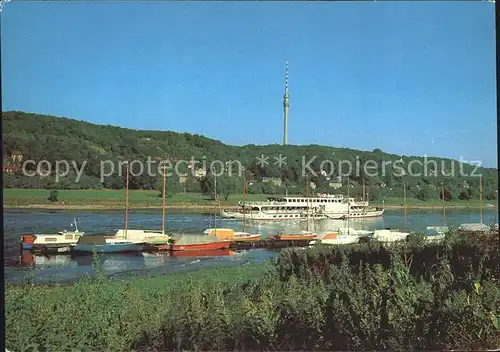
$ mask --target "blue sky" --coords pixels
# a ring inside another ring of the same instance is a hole
[[[289,144],[317,144],[366,150],[377,148],[396,154],[439,156],[483,161],[483,165],[497,167],[494,4],[486,2],[324,2],[293,3],[289,2],[76,2],[13,2],[5,4],[2,14],[2,53],[3,111],[16,110],[62,116],[98,123],[140,129],[169,130],[202,134],[235,145],[281,143],[283,126],[284,61],[289,60],[290,80]]]

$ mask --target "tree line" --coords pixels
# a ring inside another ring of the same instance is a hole
[[[497,169],[483,168],[476,170],[474,165],[462,164],[460,173],[458,161],[441,158],[429,158],[406,156],[385,153],[379,149],[365,151],[316,145],[294,146],[271,145],[261,146],[254,145],[232,146],[200,135],[167,131],[153,131],[135,130],[106,125],[99,125],[71,119],[14,111],[3,113],[4,143],[4,167],[8,163],[13,152],[20,152],[25,160],[32,160],[36,163],[46,159],[53,169],[57,160],[73,161],[76,167],[84,171],[76,183],[77,172],[71,171],[57,183],[54,176],[24,176],[21,170],[14,173],[4,173],[4,188],[88,189],[102,188],[120,189],[125,186],[124,173],[107,176],[101,183],[101,161],[108,160],[116,163],[126,160],[138,160],[146,164],[149,158],[180,160],[205,160],[206,175],[198,178],[191,174],[186,162],[178,168],[186,177],[168,177],[167,182],[168,192],[201,192],[211,196],[215,195],[214,178],[207,165],[214,160],[231,163],[237,161],[245,168],[246,192],[256,194],[306,194],[308,188],[315,193],[348,193],[355,197],[367,196],[371,200],[389,196],[402,197],[405,191],[407,196],[423,200],[441,198],[448,200],[458,199],[467,200],[479,198],[479,177],[466,175],[482,173],[484,199],[497,199],[498,177]],[[227,172],[217,178],[217,192],[220,197],[243,193],[243,175],[230,176]],[[129,184],[130,189],[161,190],[161,176],[154,176],[143,173],[137,176],[130,175]],[[347,175],[350,165],[367,165],[368,162],[376,165],[368,172],[362,168],[341,179],[342,186],[336,190],[332,186],[339,175]],[[406,173],[394,173],[394,164],[399,161],[399,168],[404,168],[417,159],[421,163],[412,165],[413,176],[405,169]],[[268,157],[268,164],[263,166],[258,159],[263,155]],[[286,165],[279,165],[275,158],[280,157],[286,161]],[[35,168],[33,163],[28,169],[33,173]],[[139,174],[132,166],[132,174]],[[429,167],[425,166],[425,162],[434,164]],[[306,163],[308,172],[303,172]]]

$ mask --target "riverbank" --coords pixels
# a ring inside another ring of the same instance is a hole
[[[42,286],[28,285],[6,286],[6,347],[10,350],[23,350],[35,346],[43,350],[62,350],[75,349],[116,351],[131,350],[142,351],[163,350],[374,350],[451,349],[484,350],[500,347],[499,322],[500,290],[497,285],[499,274],[498,234],[462,236],[452,232],[442,244],[423,244],[419,237],[409,242],[386,247],[376,243],[338,247],[318,247],[302,250],[283,250],[275,261],[261,266],[251,264],[227,269],[205,269],[189,274],[127,280],[110,280],[99,275],[99,267],[96,263],[97,277],[66,286]],[[74,316],[80,317],[75,331]],[[482,278],[474,282],[469,278]]]
[[[3,194],[4,208],[11,209],[81,210],[120,210],[124,208],[125,190],[58,190],[58,201],[49,201],[50,190],[41,189],[4,189]],[[220,207],[215,205],[213,200],[201,194],[193,193],[180,193],[171,195],[166,200],[166,210],[172,212],[212,213]],[[143,210],[159,210],[162,206],[162,201],[158,191],[130,190],[129,195],[130,209]],[[444,206],[440,200],[421,201],[416,199],[407,199],[407,209],[440,209]],[[371,201],[371,205],[383,207],[387,209],[404,209],[404,199],[397,197],[389,197],[382,200]],[[480,209],[480,204],[479,200],[464,201],[458,200],[445,202],[446,208],[467,209]],[[233,208],[238,206],[238,202],[242,200],[241,195],[230,195],[227,200],[222,200],[220,206],[222,208]],[[257,195],[251,194],[246,197],[246,201],[264,201],[269,195]],[[495,201],[483,201],[483,208],[495,208],[499,204]]]

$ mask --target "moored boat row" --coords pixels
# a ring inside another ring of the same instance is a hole
[[[269,248],[277,248],[285,246],[304,246],[318,243],[336,245],[356,243],[370,239],[385,243],[407,240],[411,232],[392,229],[373,230],[369,231],[356,229],[349,227],[350,212],[351,208],[347,207],[347,227],[330,230],[317,234],[309,230],[309,220],[314,217],[316,209],[311,212],[306,207],[307,230],[293,233],[283,233],[265,237],[258,233],[250,233],[245,231],[245,220],[246,212],[243,212],[243,231],[238,231],[228,228],[220,228],[214,227],[206,229],[202,234],[187,234],[167,235],[165,231],[165,175],[164,182],[161,231],[137,229],[128,229],[128,168],[127,170],[125,217],[125,224],[124,229],[118,229],[114,235],[88,235],[78,230],[78,225],[75,218],[73,224],[74,231],[60,231],[53,234],[34,234],[21,236],[21,249],[49,253],[87,253],[92,252],[107,253],[143,251],[170,251],[177,252],[181,251],[226,250],[230,248],[260,247]],[[429,242],[442,240],[449,229],[445,226],[427,226],[424,232],[424,238]],[[472,233],[477,232],[498,231],[498,224],[491,228],[482,223],[482,212],[480,223],[462,224],[457,230]],[[330,202],[342,203],[342,197],[333,197]],[[443,200],[443,221],[446,225],[446,214]],[[407,224],[406,215],[406,194],[405,197],[405,228]],[[246,184],[244,180],[243,190],[245,195]],[[217,192],[214,197],[217,201]]]

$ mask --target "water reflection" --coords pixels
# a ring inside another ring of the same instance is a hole
[[[318,232],[334,230],[340,228],[349,227],[362,230],[381,229],[385,226],[384,218],[367,218],[363,219],[350,219],[349,221],[343,220],[324,219],[312,221],[274,221],[270,222],[256,221],[247,221],[244,227],[242,221],[234,220],[223,220],[218,222],[218,227],[229,227],[241,231],[245,230],[245,231],[253,233],[258,233],[265,237],[288,232],[294,232],[306,230],[314,231]]]

